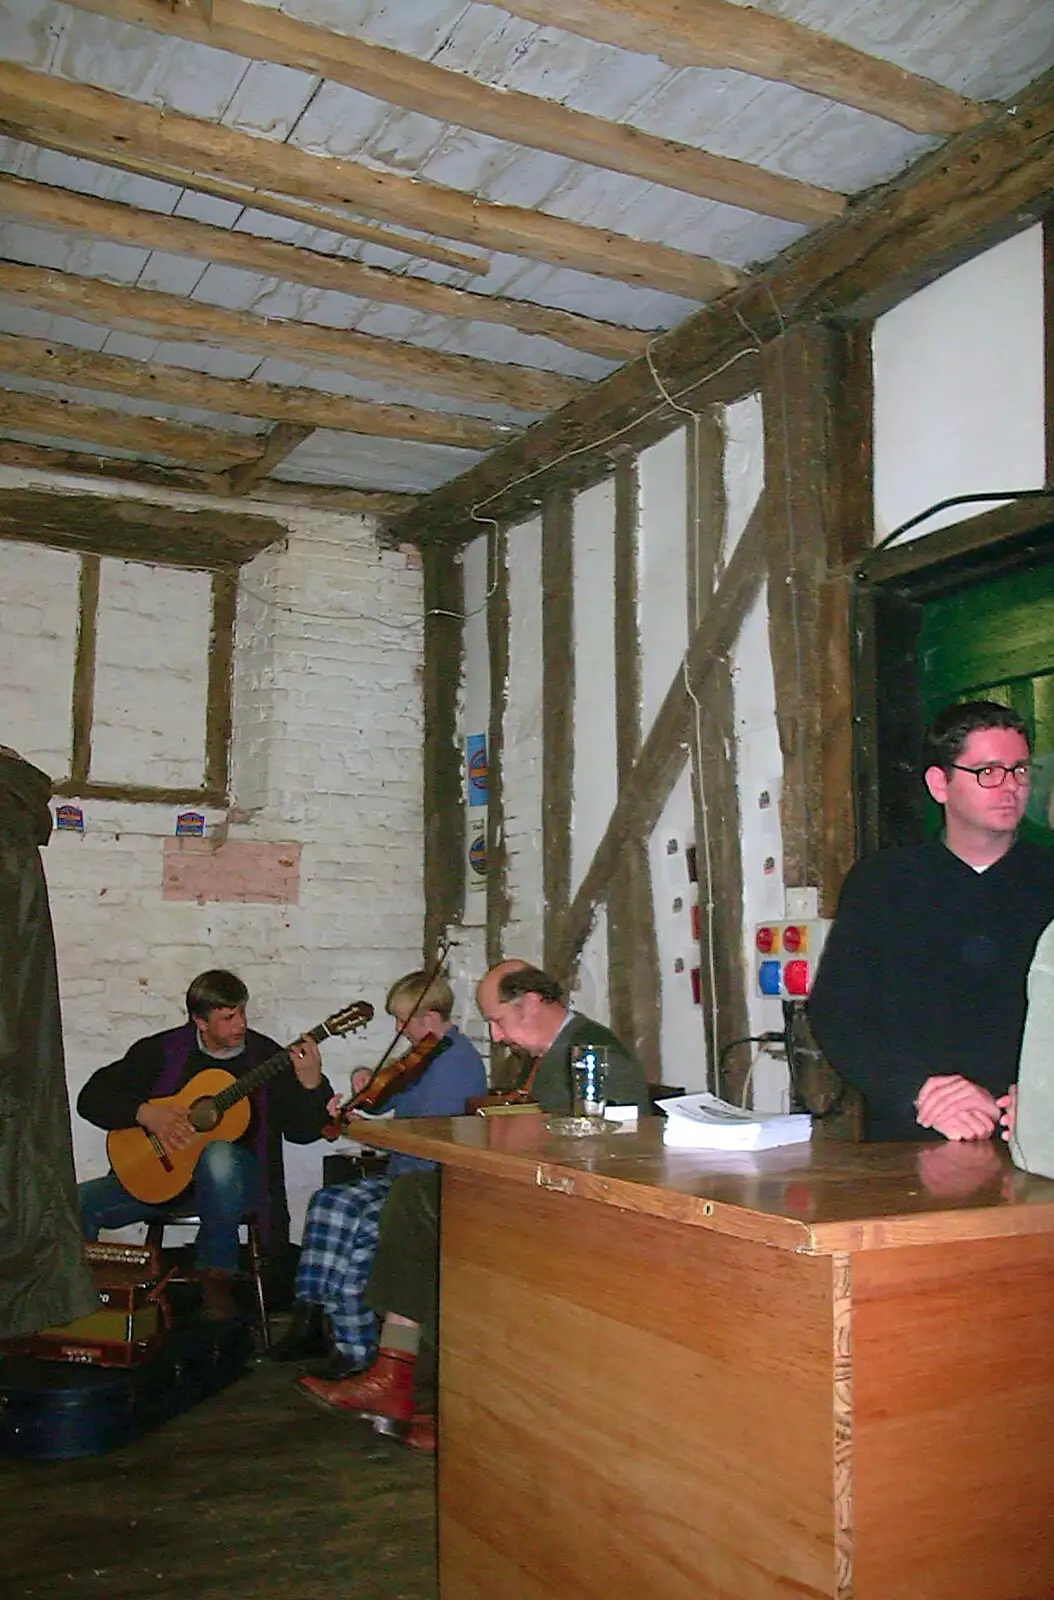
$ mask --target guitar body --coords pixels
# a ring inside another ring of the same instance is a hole
[[[150,1204],[163,1204],[175,1198],[191,1183],[200,1153],[208,1143],[217,1140],[235,1142],[248,1128],[251,1114],[248,1099],[240,1099],[223,1112],[215,1127],[199,1133],[189,1145],[180,1150],[162,1150],[146,1131],[138,1126],[110,1131],[107,1137],[107,1153],[115,1173],[124,1188],[137,1199]],[[219,1068],[210,1068],[197,1073],[173,1096],[159,1097],[154,1103],[178,1105],[191,1112],[196,1102],[206,1099],[205,1112],[209,1110],[208,1099],[231,1087],[237,1080],[229,1073]]]

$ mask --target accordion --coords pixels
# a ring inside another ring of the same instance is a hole
[[[99,1309],[65,1324],[5,1343],[5,1353],[29,1355],[46,1360],[78,1363],[102,1367],[130,1367],[145,1359],[160,1343],[172,1322],[166,1291],[172,1272],[163,1273],[160,1251],[154,1247],[105,1242],[85,1244],[84,1251],[100,1301]]]

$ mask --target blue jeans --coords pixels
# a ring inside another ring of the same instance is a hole
[[[238,1266],[239,1225],[243,1212],[254,1207],[259,1191],[259,1162],[253,1150],[218,1139],[204,1147],[196,1165],[194,1182],[173,1201],[159,1206],[140,1201],[127,1192],[112,1171],[104,1177],[79,1184],[78,1188],[83,1236],[95,1241],[101,1228],[118,1229],[133,1223],[169,1217],[173,1206],[193,1212],[201,1218],[195,1249],[195,1265],[233,1273]]]

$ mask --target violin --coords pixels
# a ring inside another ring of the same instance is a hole
[[[352,1113],[359,1111],[374,1112],[383,1108],[389,1100],[419,1080],[435,1058],[452,1044],[451,1038],[428,1033],[412,1048],[400,1057],[384,1062],[375,1070],[368,1083],[341,1106],[333,1119],[322,1128],[322,1136],[331,1142],[348,1132],[348,1123]]]

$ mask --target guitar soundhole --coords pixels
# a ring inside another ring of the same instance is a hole
[[[197,1132],[208,1132],[215,1128],[220,1120],[220,1114],[217,1109],[213,1098],[209,1096],[203,1096],[193,1102],[188,1111],[189,1119]]]

